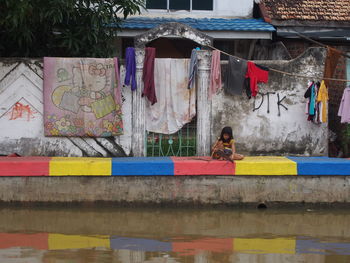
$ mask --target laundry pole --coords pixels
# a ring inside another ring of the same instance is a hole
[[[142,92],[144,88],[144,84],[142,79],[143,73],[143,69],[145,54],[145,48],[135,48],[136,60],[136,69],[137,89],[132,92],[132,148],[133,156],[137,157],[141,157],[146,156],[146,134],[145,111],[145,98],[142,97]]]
[[[211,124],[211,101],[208,97],[209,88],[210,82],[211,58],[211,52],[207,50],[197,51],[198,62],[197,83],[197,136],[196,140],[197,150],[197,156],[206,156],[210,155],[210,137],[212,125]]]

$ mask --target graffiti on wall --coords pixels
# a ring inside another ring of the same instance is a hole
[[[37,113],[36,111],[32,109],[30,105],[25,105],[20,102],[16,102],[9,113],[9,120],[25,119],[28,121],[29,121],[34,118],[35,118],[35,113]]]
[[[254,112],[260,109],[264,103],[266,101],[267,105],[267,112],[269,115],[270,111],[270,95],[276,95],[277,97],[277,103],[276,103],[278,110],[278,116],[281,116],[281,111],[282,109],[287,110],[289,109],[283,104],[283,102],[286,98],[286,96],[281,97],[279,93],[274,92],[270,92],[262,93],[264,92],[260,92],[257,94],[261,96],[260,101],[259,103],[256,102],[260,99],[255,98],[254,100],[253,111]],[[266,100],[264,99],[266,98]]]

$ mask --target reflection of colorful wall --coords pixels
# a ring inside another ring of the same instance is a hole
[[[88,248],[101,247],[106,248],[110,248],[110,240],[109,236],[89,236],[73,235],[53,234],[49,234],[48,237],[48,244],[49,250],[75,249]]]
[[[141,238],[133,238],[114,236],[100,235],[90,236],[38,233],[34,234],[0,233],[0,249],[5,249],[15,247],[30,247],[39,250],[58,250],[81,249],[101,247],[106,249],[139,251],[152,252],[173,252],[177,253],[181,256],[188,256],[195,255],[203,251],[207,251],[215,253],[230,252],[235,252],[251,254],[303,254],[307,253],[318,254],[324,254],[325,249],[332,250],[333,254],[350,255],[350,243],[339,243],[321,242],[318,240],[309,240],[301,238],[297,240],[294,238],[203,238],[194,240],[182,238],[174,238],[168,241],[163,241]]]
[[[234,238],[234,251],[239,252],[253,254],[257,253],[278,254],[295,254],[296,243],[295,239],[279,238],[268,239],[256,238]]]
[[[119,250],[123,249],[132,250],[142,251],[155,252],[168,252],[172,251],[172,243],[170,242],[164,242],[156,240],[139,238],[114,237],[111,237],[110,242],[110,248],[114,250]]]
[[[233,244],[234,239],[230,238],[203,238],[203,239],[183,241],[179,240],[180,241],[174,241],[172,242],[173,252],[177,252],[181,255],[194,255],[201,251],[222,252],[233,251]]]
[[[79,157],[0,157],[0,176],[173,176],[188,175],[192,176],[201,175],[284,175],[288,176],[329,175],[350,175],[350,160],[338,158],[318,157],[287,157],[260,156],[256,157],[247,157],[241,161],[230,162],[213,160],[209,157],[170,157],[148,158],[101,158]]]
[[[301,238],[296,241],[296,253],[301,254],[324,254],[326,250],[327,251],[333,253],[331,254],[346,255],[350,255],[350,243],[341,243],[327,242],[323,242],[319,240],[315,240],[305,239]]]
[[[49,249],[48,244],[48,238],[49,234],[45,233],[28,234],[8,233],[0,233],[0,249],[4,249],[14,247],[29,247],[40,250],[47,250]]]
[[[350,255],[350,243],[323,242],[319,240],[313,240],[302,238],[297,239],[293,238],[204,238],[192,240],[187,238],[174,238],[167,241],[161,241],[152,239],[138,238],[132,238],[115,236],[99,235],[89,236],[40,233],[30,234],[8,233],[0,233],[0,250],[16,247],[28,247],[40,250],[65,250],[74,249],[103,248],[115,250],[125,250],[151,252],[173,252],[177,253],[181,256],[191,256],[207,251],[215,253],[230,252],[234,252],[250,254],[325,254],[325,251],[330,251],[334,254],[343,255]]]

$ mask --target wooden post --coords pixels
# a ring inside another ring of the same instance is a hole
[[[132,100],[132,152],[135,157],[139,157],[146,156],[146,137],[145,114],[145,100],[141,97],[144,85],[142,80],[144,59],[145,55],[145,51],[144,48],[135,48],[136,58],[136,70],[137,86],[137,90],[133,91]]]
[[[210,145],[211,123],[211,100],[209,100],[208,95],[210,80],[211,56],[211,52],[206,50],[197,51],[198,57],[198,65],[197,88],[197,156],[210,156]]]

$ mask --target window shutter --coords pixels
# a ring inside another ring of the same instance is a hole
[[[146,8],[149,9],[167,9],[167,0],[147,0],[146,4]]]
[[[213,0],[192,0],[192,10],[213,10]]]
[[[170,0],[170,4],[169,9],[178,10],[190,10],[190,0]]]

